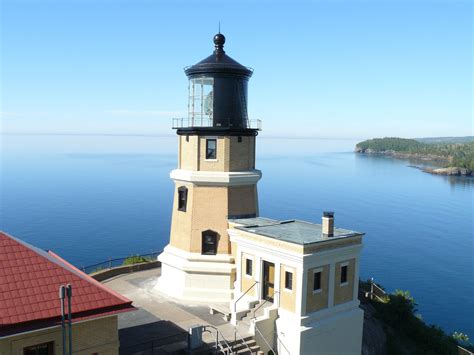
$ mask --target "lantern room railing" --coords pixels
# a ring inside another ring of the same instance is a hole
[[[220,128],[243,128],[241,127],[237,127],[233,125],[231,119],[225,120],[220,119],[218,123],[214,125],[212,118],[173,118],[172,129],[189,128],[199,127]],[[245,129],[251,129],[262,130],[262,125],[261,120],[258,119],[254,120],[246,120],[247,124]]]

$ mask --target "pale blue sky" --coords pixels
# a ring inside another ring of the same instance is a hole
[[[213,51],[212,37],[217,32],[218,22],[227,38],[225,49],[230,56],[255,70],[249,84],[249,109],[251,118],[263,119],[264,135],[279,136],[343,138],[449,136],[473,134],[472,109],[472,1],[387,0],[359,1],[175,1],[49,0],[41,1],[3,0],[1,12],[2,57],[1,96],[2,130],[8,133],[46,133],[171,134],[171,117],[185,117],[187,104],[187,80],[182,69],[209,55]]]

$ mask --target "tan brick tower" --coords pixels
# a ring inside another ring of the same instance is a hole
[[[261,123],[250,121],[247,114],[247,83],[252,74],[252,70],[243,66],[225,54],[223,47],[226,38],[220,33],[214,37],[215,50],[213,54],[195,65],[184,69],[189,81],[188,119],[174,119],[173,126],[177,131],[179,141],[178,168],[169,174],[175,183],[175,187],[170,242],[158,259],[162,262],[162,273],[157,287],[160,291],[181,299],[208,301],[227,301],[232,299],[235,277],[235,262],[228,234],[228,219],[258,216],[257,183],[262,173],[255,168],[256,137]]]

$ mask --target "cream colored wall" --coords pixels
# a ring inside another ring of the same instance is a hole
[[[218,253],[222,253],[226,254],[231,253],[229,239],[227,233],[227,217],[228,195],[227,187],[213,187],[197,186],[190,184],[182,184],[178,182],[175,186],[175,193],[173,207],[173,213],[170,238],[170,245],[186,251],[196,253],[201,253],[202,245],[202,232],[209,229],[218,233]],[[186,213],[177,209],[178,203],[178,195],[177,190],[179,186],[186,186],[188,189],[188,196]]]
[[[255,184],[250,186],[234,186],[228,188],[228,193],[229,207],[228,214],[230,216],[235,216],[253,214],[258,214],[257,195],[257,188]]]
[[[306,313],[309,313],[323,309],[328,307],[329,280],[329,264],[321,267],[309,269],[307,273],[307,281],[306,304]],[[321,269],[321,291],[317,293],[313,293],[314,279],[313,275],[315,270],[318,270]]]
[[[89,355],[95,353],[102,355],[113,355],[118,354],[119,345],[117,323],[117,315],[104,318],[90,320],[79,323],[73,324],[73,353],[79,355]],[[16,335],[6,338],[0,339],[0,355],[23,355],[23,349],[26,347],[54,341],[55,349],[55,354],[61,354],[63,350],[62,343],[62,334],[60,326],[48,329],[35,331]]]
[[[298,276],[296,272],[296,269],[285,265],[281,264],[280,269],[280,295],[279,293],[280,301],[280,307],[286,310],[294,313],[296,308],[296,293],[297,287],[296,283]],[[285,289],[285,271],[293,272],[292,287],[291,291]]]
[[[228,149],[226,149],[226,139],[223,137],[216,137],[217,142],[217,152],[215,160],[207,160],[205,154],[206,156],[206,139],[210,137],[199,137],[199,166],[198,170],[203,171],[225,171],[226,160],[228,160]]]
[[[362,236],[356,236],[354,237],[341,239],[327,238],[327,241],[317,243],[309,244],[304,247],[304,253],[306,254],[324,251],[339,248],[356,245],[358,244],[362,244]]]
[[[244,292],[248,290],[255,282],[256,262],[254,256],[250,254],[244,253],[242,253],[241,268],[241,291]],[[252,276],[250,276],[246,275],[246,259],[248,259],[252,260]],[[256,296],[256,287],[253,287],[247,294],[251,296]]]
[[[339,304],[348,302],[354,299],[354,281],[355,263],[355,259],[351,259],[343,262],[336,263],[335,277],[334,294],[334,306]],[[348,261],[347,280],[348,280],[347,285],[343,286],[340,283],[341,265]]]
[[[230,158],[229,169],[225,171],[244,171],[251,170],[255,169],[255,147],[256,137],[252,136],[241,136],[242,141],[239,144],[237,136],[226,137],[226,139],[230,141],[230,148],[229,152],[230,154]]]
[[[179,169],[196,171],[199,170],[199,163],[198,159],[199,149],[199,144],[198,136],[194,136],[190,135],[192,136],[188,136],[188,142],[185,136],[179,136],[179,150],[178,165]]]
[[[191,240],[190,242],[192,215],[193,198],[194,192],[193,185],[180,182],[175,182],[175,193],[174,195],[170,236],[170,244],[173,246],[186,251],[191,251]],[[186,212],[180,211],[178,209],[178,189],[180,186],[184,186],[188,187]]]
[[[238,143],[238,136],[224,136],[214,137],[217,141],[217,159],[213,160],[207,160],[205,156],[206,152],[206,139],[211,137],[190,135],[187,140],[186,136],[179,136],[178,161],[178,169],[197,171],[220,171],[224,172],[235,171],[246,171],[255,169],[255,147],[256,137],[250,137],[242,136],[242,142]]]

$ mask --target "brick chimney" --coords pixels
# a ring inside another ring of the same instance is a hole
[[[322,233],[324,237],[333,237],[334,233],[334,212],[329,212],[325,211],[327,212],[323,212],[322,223]]]

